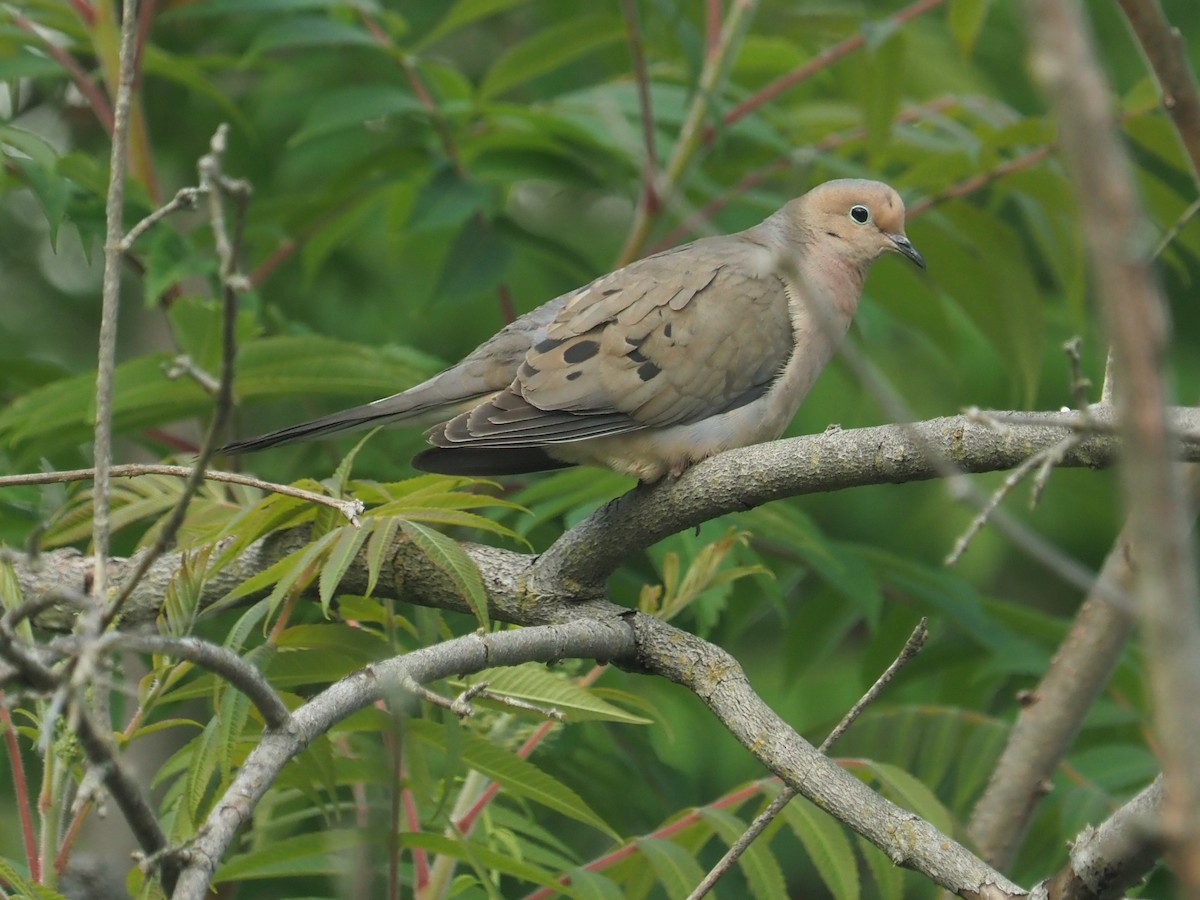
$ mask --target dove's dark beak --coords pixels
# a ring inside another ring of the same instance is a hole
[[[925,260],[921,254],[912,244],[906,236],[902,234],[887,234],[892,242],[896,251],[907,258],[922,269],[926,269],[926,264]]]

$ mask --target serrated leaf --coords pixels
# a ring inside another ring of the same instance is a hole
[[[649,863],[668,897],[674,900],[685,900],[699,882],[703,879],[705,874],[691,854],[678,844],[667,839],[643,837],[635,841],[639,851]]]
[[[620,19],[613,16],[585,15],[572,17],[563,22],[539,29],[529,38],[509,50],[499,58],[486,75],[480,89],[481,98],[490,99],[562,66],[608,44],[624,40],[624,27]]]
[[[577,686],[561,675],[536,662],[517,666],[484,670],[471,678],[470,683],[486,680],[490,692],[523,700],[541,707],[551,707],[567,715],[570,721],[603,720],[634,724],[652,724],[652,720],[635,715],[598,697],[590,690]]]
[[[0,155],[12,166],[21,171],[27,184],[38,199],[50,227],[51,245],[56,242],[58,229],[65,216],[71,193],[71,184],[58,173],[58,153],[48,141],[36,133],[12,126],[0,124]]]
[[[34,883],[25,876],[12,861],[4,857],[0,857],[0,880],[7,896],[25,898],[32,900],[68,900],[65,896],[44,885]]]
[[[467,766],[494,780],[505,790],[546,807],[603,832],[615,840],[619,839],[617,833],[572,790],[530,762],[490,742],[484,738],[452,722],[447,725],[456,729],[462,762]],[[439,724],[420,719],[409,719],[404,725],[410,735],[447,751],[447,735]]]
[[[784,807],[783,814],[787,823],[801,842],[823,881],[833,895],[841,900],[856,900],[860,895],[860,885],[855,855],[849,840],[841,826],[826,813],[818,809],[803,797],[795,797]]]
[[[322,610],[327,614],[335,591],[344,575],[354,561],[368,535],[364,529],[350,526],[339,529],[339,534],[322,566],[318,584],[318,592]]]
[[[406,520],[401,522],[401,528],[408,538],[421,549],[431,563],[448,575],[474,614],[482,629],[487,630],[490,626],[487,598],[480,573],[476,564],[456,542],[442,534],[415,522]]]
[[[390,548],[401,523],[397,518],[389,518],[377,522],[371,523],[369,527],[370,535],[367,557],[368,571],[368,581],[366,591],[366,596],[371,596],[377,584],[379,576],[382,570],[384,555]]]

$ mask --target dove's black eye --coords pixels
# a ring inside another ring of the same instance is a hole
[[[871,216],[870,211],[866,206],[860,204],[851,207],[849,213],[851,218],[859,224],[865,224],[870,221]]]

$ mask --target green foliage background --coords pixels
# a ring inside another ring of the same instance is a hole
[[[242,257],[255,282],[241,313],[236,433],[253,434],[402,389],[461,356],[503,324],[508,303],[519,314],[612,268],[635,220],[646,150],[622,4],[511,0],[411,3],[201,0],[159,3],[143,52],[138,102],[145,155],[134,161],[127,225],[188,183],[218,122],[233,126],[225,171],[254,185]],[[1063,340],[1082,335],[1086,373],[1099,385],[1106,350],[1089,293],[1073,197],[1053,150],[1055,129],[1025,70],[1025,41],[1014,4],[953,0],[899,23],[903,2],[762,2],[747,20],[703,116],[703,138],[688,151],[677,144],[705,64],[705,4],[683,0],[633,2],[647,68],[657,173],[680,162],[637,250],[751,225],[814,183],[840,176],[881,177],[900,189],[913,213],[907,233],[929,261],[928,275],[892,258],[875,266],[852,335],[918,418],[954,414],[963,407],[1055,408],[1071,403]],[[750,537],[729,543],[723,565],[767,572],[710,584],[676,619],[736,654],[761,694],[803,733],[818,741],[890,660],[920,616],[931,617],[932,644],[836,750],[901,800],[961,831],[1015,712],[1015,696],[1042,672],[1080,596],[987,529],[953,571],[940,563],[972,516],[938,483],[865,488],[777,503],[671,538],[622,568],[611,588],[627,604],[735,528]],[[0,136],[0,467],[12,472],[88,465],[108,140],[91,106],[46,53],[46,35],[103,80],[111,73],[115,34],[79,16],[78,5],[45,0],[0,12],[0,70],[9,98]],[[649,715],[653,725],[595,721],[562,728],[532,759],[625,839],[647,834],[690,807],[708,804],[763,773],[690,695],[669,685],[611,671],[600,680],[627,715]],[[161,458],[195,444],[211,401],[193,380],[164,378],[163,365],[181,351],[212,372],[219,360],[211,236],[198,215],[169,218],[139,243],[125,278],[116,409],[118,460]],[[225,872],[260,896],[337,895],[349,855],[334,849],[359,843],[379,874],[387,853],[354,827],[350,786],[388,784],[383,718],[351,722],[300,767]],[[1137,654],[1131,650],[1055,782],[1013,876],[1028,885],[1062,863],[1064,842],[1154,775]],[[1114,4],[1089,3],[1150,218],[1145,241],[1151,246],[1177,223],[1196,190],[1153,84]],[[933,896],[919,878],[894,872],[829,823],[797,811],[741,886],[762,896],[877,896]],[[303,656],[299,693],[382,654],[473,628],[471,620],[363,603],[356,618],[382,623],[370,641],[312,608],[296,610],[286,638]],[[1021,487],[1005,505],[1053,543],[1093,567],[1105,557],[1121,521],[1110,472],[1059,471],[1032,512]],[[519,795],[505,792],[475,842],[556,874],[607,852],[612,836]],[[511,481],[505,497],[532,510],[486,509],[495,539],[541,547],[628,483],[590,470]],[[604,881],[576,882],[580,896],[673,896],[722,848],[730,824],[712,810],[670,840],[648,839]],[[1193,402],[1200,376],[1196,283],[1200,275],[1200,225],[1191,220],[1161,252],[1161,274],[1176,322],[1172,365],[1180,401]],[[231,740],[181,727],[181,753],[163,770],[164,806],[191,790],[199,812],[255,733],[242,710]],[[880,403],[835,361],[800,411],[793,434],[886,422]],[[33,488],[0,493],[0,538],[20,547],[49,525],[49,539],[83,543],[87,535],[55,511],[82,490]],[[423,746],[409,735],[428,834],[441,834],[465,752],[432,733]],[[278,481],[328,478],[355,437],[226,461]],[[356,456],[354,476],[389,483],[406,477],[419,433],[378,433]],[[516,895],[532,881],[477,859],[461,867],[460,896]],[[117,549],[132,550],[177,489],[165,480],[140,489]],[[182,702],[232,702],[193,672],[151,708],[153,720],[202,715]],[[263,653],[274,605],[249,626],[236,609],[202,620],[197,631],[220,642],[241,621],[241,650]],[[197,504],[188,539],[200,543],[254,498],[217,490]],[[858,33],[865,44],[763,103],[760,90]],[[1191,0],[1163,0],[1167,14],[1200,58],[1200,8]],[[484,721],[495,747],[513,749],[538,720],[519,716]],[[1,813],[0,854],[20,858],[15,827]],[[884,764],[907,770],[933,793],[925,797]],[[266,866],[264,833],[283,861]],[[1144,893],[1166,897],[1161,872]],[[176,836],[191,828],[176,806]],[[732,810],[749,818],[759,797]]]

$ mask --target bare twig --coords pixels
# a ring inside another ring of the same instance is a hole
[[[249,183],[227,177],[221,169],[229,127],[222,123],[217,129],[211,141],[210,152],[201,157],[198,166],[200,194],[207,197],[215,248],[218,258],[218,276],[222,307],[222,349],[220,379],[215,398],[213,413],[200,450],[185,482],[183,490],[166,521],[159,530],[149,551],[142,556],[138,567],[106,610],[103,622],[106,626],[117,617],[140,579],[156,559],[171,547],[184,520],[191,500],[205,480],[206,467],[222,437],[233,406],[233,385],[236,344],[237,295],[249,285],[238,268],[237,255],[250,189]],[[232,239],[226,222],[224,204],[226,196],[234,201],[237,212]]]
[[[178,871],[177,860],[170,855],[162,856],[169,846],[155,813],[137,780],[126,772],[115,752],[104,736],[105,732],[96,725],[79,691],[64,689],[67,673],[59,675],[41,663],[36,654],[21,646],[7,628],[0,627],[0,656],[18,671],[23,682],[34,689],[64,697],[71,715],[73,730],[90,764],[98,770],[106,786],[119,806],[140,846],[148,856],[160,858],[164,888],[169,892],[173,890]],[[95,649],[94,640],[88,646]]]
[[[802,65],[777,79],[731,109],[724,117],[723,124],[728,127],[766,104],[780,94],[824,70],[834,63],[865,45],[867,37],[862,29],[857,33],[817,55]],[[946,0],[918,0],[888,18],[890,27],[896,27],[942,5]],[[715,131],[710,130],[705,139],[710,139],[715,136]]]
[[[269,492],[301,499],[330,508],[338,512],[355,526],[361,524],[358,517],[365,511],[364,503],[355,499],[342,499],[256,478],[248,475],[215,470],[207,470],[202,474],[205,480],[242,485]],[[0,476],[0,489],[13,486],[72,482],[92,479],[95,474],[95,469],[81,469],[7,476]],[[186,478],[194,471],[193,467],[161,464],[126,464],[111,466],[110,473],[111,478],[132,478],[144,475],[165,475]]]
[[[1193,177],[1200,185],[1200,88],[1188,57],[1188,52],[1180,31],[1167,20],[1158,0],[1118,0],[1159,84],[1163,107],[1173,122],[1192,167]]]
[[[745,30],[758,4],[758,0],[734,0],[719,33],[719,38],[715,50],[706,54],[696,89],[658,186],[658,197],[664,202],[668,202],[705,138],[705,123],[718,86],[739,46]],[[626,265],[641,255],[654,220],[642,204],[635,208],[634,218],[621,251],[614,267]]]
[[[96,561],[92,594],[101,605],[107,601],[106,565],[109,548],[111,524],[109,514],[110,483],[109,470],[112,463],[112,403],[120,290],[120,274],[123,232],[122,220],[135,62],[134,42],[136,34],[137,0],[131,0],[122,6],[119,77],[115,103],[109,170],[110,175],[106,203],[106,230],[96,396],[96,421],[93,452],[96,466],[95,511],[93,518],[93,539]]]
[[[654,215],[660,206],[656,187],[657,155],[655,143],[654,120],[650,94],[649,78],[636,6],[633,0],[622,0],[622,11],[626,26],[634,77],[637,86],[644,152],[642,195],[639,202],[646,207],[648,215]]]
[[[737,861],[785,807],[798,793],[792,786],[785,785],[767,807],[755,817],[746,830],[729,848],[722,858],[709,872],[689,896],[687,900],[698,900],[708,894],[720,879]],[[816,750],[820,753],[826,753],[894,678],[898,672],[920,652],[928,637],[927,618],[922,618],[897,657],[864,695],[847,713]]]
[[[1140,557],[1135,579],[1166,783],[1168,833],[1184,893],[1200,896],[1200,720],[1191,714],[1200,693],[1200,594],[1180,475],[1173,462],[1174,442],[1169,436],[1163,368],[1168,333],[1166,309],[1140,240],[1144,218],[1135,190],[1132,167],[1118,134],[1111,107],[1111,93],[1095,54],[1091,33],[1079,0],[1026,0],[1025,6],[1033,43],[1032,68],[1061,115],[1060,144],[1076,188],[1093,277],[1114,351],[1119,429],[1125,450],[1120,470],[1132,541]]]
[[[145,217],[131,228],[120,242],[120,248],[123,253],[128,252],[140,237],[161,220],[178,211],[194,209],[204,189],[197,187],[186,187],[180,189],[172,199]]]

